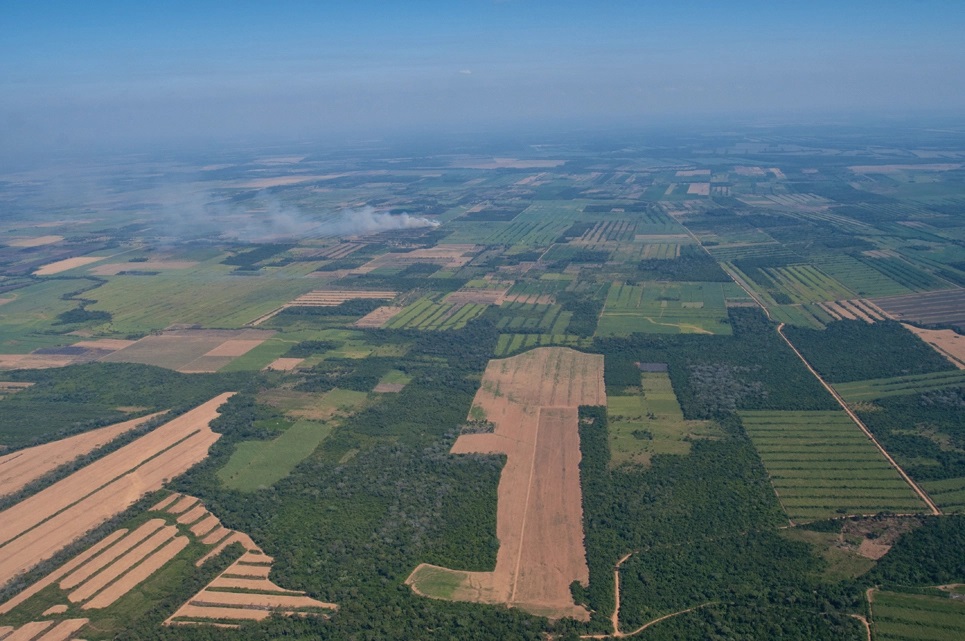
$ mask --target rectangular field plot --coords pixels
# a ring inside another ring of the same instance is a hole
[[[513,315],[499,319],[496,326],[500,331],[515,332],[525,330],[529,332],[538,330],[543,333],[552,334],[564,334],[572,316],[572,312],[563,311],[561,307],[557,305],[536,304],[534,305],[516,302],[503,304],[502,308]]]
[[[786,412],[749,411],[740,413],[745,428],[760,455],[782,504],[791,520],[811,520],[844,515],[874,514],[885,511],[901,513],[920,512],[926,507],[874,445],[843,411]]]
[[[425,297],[406,307],[399,313],[390,319],[384,326],[393,329],[410,329],[437,330],[460,329],[466,325],[469,321],[483,313],[488,305],[475,303],[461,303],[437,302],[431,297]]]
[[[727,315],[725,300],[727,283],[689,283],[649,282],[642,285],[628,285],[615,281],[609,288],[603,311],[596,332],[598,336],[625,336],[635,332],[652,333],[678,333],[731,334],[731,327],[726,323]]]
[[[953,370],[941,372],[852,382],[835,384],[834,388],[844,399],[850,403],[873,400],[886,397],[920,393],[960,386],[965,386],[965,370]]]
[[[893,296],[910,293],[908,288],[892,279],[870,265],[844,254],[815,257],[813,261],[823,272],[836,279],[861,297]]]
[[[518,333],[514,334],[500,334],[494,354],[499,357],[510,355],[523,350],[540,346],[558,346],[585,347],[589,341],[576,335],[564,334],[527,334]]]
[[[782,267],[765,268],[764,272],[769,276],[772,282],[780,287],[794,303],[807,303],[852,298],[854,294],[842,284],[815,267],[807,264],[799,264]]]
[[[607,397],[608,428],[612,467],[623,463],[648,464],[653,454],[689,454],[691,441],[695,438],[718,436],[722,433],[708,421],[697,421],[685,420],[670,381],[669,376],[665,371],[641,374],[641,394]]]
[[[930,481],[925,481],[920,484],[934,502],[946,513],[965,513],[965,477]]]
[[[965,328],[965,289],[955,289],[927,293],[887,298],[880,298],[873,301],[880,308],[898,320],[915,321],[926,325],[935,324],[942,324]]]
[[[872,625],[875,641],[958,641],[965,638],[965,601],[937,596],[899,593],[886,591],[875,591],[870,605],[872,616]]]

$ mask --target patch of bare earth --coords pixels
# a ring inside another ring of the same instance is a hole
[[[907,324],[902,325],[930,345],[960,369],[965,369],[965,337],[950,329],[936,330],[923,329]]]
[[[0,496],[14,493],[33,481],[61,466],[91,452],[95,449],[113,440],[118,436],[135,428],[159,414],[153,414],[94,430],[58,441],[16,451],[0,457]]]
[[[64,236],[54,235],[44,235],[46,236],[32,237],[28,237],[14,238],[6,241],[7,245],[14,247],[28,248],[41,246],[49,244],[53,244],[64,240]]]
[[[18,574],[51,557],[73,541],[103,522],[126,509],[146,493],[159,489],[165,481],[182,473],[207,456],[209,448],[221,436],[210,429],[209,424],[218,414],[218,409],[232,394],[225,393],[172,420],[0,513],[0,585],[4,585]]]
[[[382,306],[364,316],[355,322],[354,326],[362,328],[381,328],[390,320],[405,308],[397,306]]]
[[[451,453],[505,454],[506,460],[499,482],[496,533],[500,543],[494,572],[462,572],[422,565],[406,581],[417,590],[419,569],[429,567],[452,573],[460,581],[451,598],[458,600],[504,604],[549,618],[571,617],[588,621],[589,611],[574,603],[569,586],[574,581],[587,585],[588,571],[584,552],[579,460],[578,406],[605,404],[602,356],[585,354],[563,347],[539,348],[508,359],[490,361],[474,401],[474,414],[480,413],[495,426],[492,433],[462,434],[455,443]]]
[[[279,357],[263,368],[267,371],[292,371],[305,359],[301,358]]]
[[[44,276],[57,274],[68,270],[83,266],[103,260],[105,257],[88,257],[78,257],[70,258],[54,262],[43,266],[37,269],[34,273],[35,276]]]

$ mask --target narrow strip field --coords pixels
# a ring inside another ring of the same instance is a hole
[[[31,482],[61,466],[89,453],[113,440],[118,436],[139,426],[158,415],[153,414],[93,430],[58,441],[16,451],[8,455],[0,456],[0,496],[10,494],[19,490]]]
[[[74,540],[131,505],[148,492],[159,489],[165,481],[182,473],[207,456],[208,449],[221,435],[210,431],[209,424],[218,414],[218,408],[233,394],[225,393],[159,427],[146,435],[96,461],[36,494],[0,513],[0,585],[6,584],[18,574],[49,558]]]
[[[962,600],[916,594],[909,594],[884,591],[874,591],[870,606],[872,614],[872,625],[875,641],[959,641],[965,637],[965,604]]]
[[[483,416],[495,425],[494,433],[466,434],[457,439],[451,453],[503,454],[507,456],[498,487],[497,534],[500,544],[494,572],[462,572],[425,564],[418,566],[406,581],[417,593],[437,598],[503,604],[521,608],[532,613],[553,618],[565,616],[588,620],[589,614],[585,608],[575,604],[569,587],[575,580],[586,586],[589,575],[584,552],[579,460],[578,406],[606,404],[601,356],[583,354],[567,348],[539,348],[512,358],[490,361],[475,399],[471,416]]]
[[[925,374],[912,375],[835,384],[834,388],[847,402],[852,403],[871,400],[893,396],[921,393],[955,387],[965,386],[965,370],[954,370]]]
[[[745,411],[740,414],[746,430],[762,459],[781,502],[791,520],[809,520],[853,514],[873,514],[884,511],[903,513],[925,511],[926,506],[862,431],[842,411],[798,412]]]

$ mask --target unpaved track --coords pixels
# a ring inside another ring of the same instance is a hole
[[[913,481],[895,460],[885,449],[861,420],[851,409],[844,400],[819,374],[791,342],[783,332],[784,323],[780,323],[776,331],[811,373],[820,383],[835,399],[852,420],[872,442],[886,459],[929,508],[933,515],[941,515],[941,511],[925,492]]]

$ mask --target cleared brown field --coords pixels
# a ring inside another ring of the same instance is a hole
[[[190,543],[189,539],[182,536],[176,536],[146,558],[137,559],[138,565],[132,569],[129,567],[125,568],[126,572],[117,580],[98,593],[89,601],[83,605],[81,609],[98,609],[107,607],[129,592],[174,558]]]
[[[960,369],[965,369],[965,337],[952,330],[927,330],[903,323],[904,327],[930,345]]]
[[[818,303],[821,308],[836,319],[858,319],[870,323],[880,320],[885,320],[888,316],[884,312],[871,302],[865,299],[855,299],[851,300],[842,300],[830,302]]]
[[[461,290],[448,294],[444,299],[446,303],[465,304],[472,303],[490,305],[501,305],[506,298],[506,294],[511,286],[511,284],[500,290],[494,289],[471,289]]]
[[[413,264],[424,263],[430,263],[453,268],[462,267],[473,258],[479,247],[473,244],[450,244],[442,246],[415,250],[407,253],[390,253],[379,256],[358,268],[353,270],[352,273],[365,274],[382,267],[405,267]]]
[[[138,363],[163,367],[186,373],[214,372],[275,334],[273,331],[252,329],[238,330],[181,329],[164,331],[160,334],[145,337],[123,348],[101,357],[100,361]]]
[[[80,341],[71,345],[74,347],[80,347],[88,349],[116,351],[133,345],[136,341],[132,340],[116,339],[98,339],[89,341]]]
[[[707,176],[711,175],[711,169],[695,169],[693,170],[680,170],[675,173],[675,177],[690,177]]]
[[[56,621],[39,621],[28,623],[16,628],[8,627],[0,627],[0,639],[7,641],[66,641],[87,624],[89,619],[83,618]]]
[[[181,524],[188,525],[194,523],[203,517],[209,514],[205,507],[201,503],[177,517],[176,521]]]
[[[543,616],[588,619],[588,610],[574,603],[569,587],[574,580],[586,586],[588,575],[584,549],[579,464],[578,406],[606,404],[602,356],[585,354],[563,347],[539,348],[508,359],[490,361],[473,404],[471,418],[483,417],[495,425],[494,433],[460,435],[451,450],[453,454],[470,453],[504,454],[507,458],[499,481],[496,533],[500,543],[494,572],[462,572],[422,564],[406,580],[417,591],[421,574],[447,572],[458,585],[450,597],[457,600],[507,604]]]
[[[120,435],[161,414],[156,413],[150,415],[104,427],[58,441],[21,450],[0,457],[0,496],[10,494],[19,490],[28,484],[59,467],[91,452],[97,448],[110,442]]]
[[[83,257],[77,257],[60,260],[43,266],[34,271],[34,276],[44,276],[57,274],[65,271],[97,262],[105,259],[105,257],[99,257],[85,256]]]
[[[401,312],[405,308],[394,306],[383,306],[376,309],[364,316],[354,323],[354,326],[365,328],[380,328],[392,318]]]
[[[293,358],[279,357],[263,368],[267,371],[292,371],[305,359],[301,358]]]
[[[266,555],[248,539],[247,552],[180,608],[165,623],[169,625],[197,625],[199,620],[226,620],[238,624],[250,620],[261,620],[276,612],[287,615],[317,615],[320,610],[337,610],[337,605],[318,601],[307,596],[303,592],[284,589],[271,582],[268,578],[273,558]],[[221,591],[242,589],[246,592]]]
[[[145,494],[160,488],[166,480],[178,475],[206,457],[209,448],[220,436],[207,426],[218,414],[217,410],[233,393],[225,393],[184,414],[0,513],[0,585],[6,584],[18,574],[51,557],[72,541],[128,507]]]
[[[347,174],[337,173],[339,174],[309,175],[292,175],[277,177],[255,179],[238,183],[236,186],[247,189],[263,189],[273,187],[293,185],[302,183],[335,179],[343,176]]]
[[[94,275],[107,276],[117,275],[122,272],[129,271],[155,271],[188,269],[197,265],[197,261],[155,260],[133,263],[129,262],[117,263],[109,263],[92,268],[88,272]]]
[[[58,367],[63,367],[73,363],[77,360],[71,356],[61,355],[31,354],[0,354],[0,369],[42,369]]]
[[[54,235],[44,235],[46,236],[32,237],[22,237],[9,239],[4,243],[9,246],[27,248],[56,243],[64,240],[64,236]]]
[[[171,514],[181,514],[191,507],[198,503],[198,499],[191,496],[182,496],[168,508],[165,510]]]
[[[59,588],[66,590],[70,590],[85,582],[93,575],[118,558],[126,553],[132,548],[140,544],[149,537],[157,533],[165,524],[164,519],[152,519],[128,534],[103,552],[82,565],[65,577],[59,583]]]
[[[764,176],[766,173],[764,169],[760,167],[754,166],[734,166],[734,172],[739,175],[744,176],[750,176],[757,177]]]
[[[102,554],[108,558],[106,567],[86,580],[68,595],[68,599],[73,603],[78,603],[86,601],[163,545],[174,538],[178,529],[174,526],[166,526],[161,528],[144,540],[123,554],[115,555],[113,547]]]
[[[704,183],[690,183],[688,189],[687,193],[691,195],[695,195],[710,196],[710,183]]]

